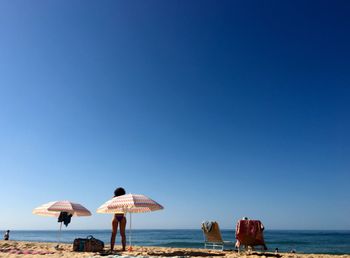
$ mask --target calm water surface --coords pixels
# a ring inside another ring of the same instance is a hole
[[[265,240],[270,251],[274,251],[277,247],[282,252],[288,252],[294,249],[299,253],[316,253],[339,254],[350,254],[350,231],[317,231],[285,230],[266,230],[265,235]],[[201,230],[132,230],[132,241],[134,245],[188,248],[203,248],[203,235]],[[11,231],[11,240],[46,242],[56,242],[58,238],[58,231]],[[67,230],[62,231],[61,237],[61,241],[67,243],[72,243],[75,238],[81,237],[83,238],[89,235],[93,235],[96,238],[100,239],[106,243],[109,243],[110,235],[110,230]],[[235,241],[235,232],[231,230],[222,230],[222,234],[225,241]],[[233,245],[226,248],[233,249]],[[117,241],[118,245],[120,241],[118,237]]]

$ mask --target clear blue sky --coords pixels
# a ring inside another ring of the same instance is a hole
[[[112,196],[114,188],[122,185],[128,192],[146,194],[165,206],[164,211],[134,216],[134,227],[139,228],[198,228],[203,219],[217,220],[223,228],[233,228],[238,218],[245,216],[262,220],[268,229],[350,229],[350,119],[350,2],[344,1],[21,1],[0,1],[0,173],[1,229],[57,229],[55,219],[31,215],[32,208],[49,201],[67,199],[81,203],[93,211]],[[91,217],[74,219],[70,229],[110,228],[111,215],[95,214]]]

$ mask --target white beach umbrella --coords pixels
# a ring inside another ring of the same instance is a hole
[[[129,237],[129,244],[131,248],[131,242],[131,213],[142,213],[155,211],[160,210],[165,208],[155,201],[144,195],[138,194],[128,194],[115,197],[101,205],[97,210],[97,213],[130,213],[130,217],[129,230],[130,230]]]
[[[67,213],[72,215],[73,216],[91,216],[91,212],[83,206],[80,204],[64,200],[65,201],[54,201],[47,203],[44,204],[36,208],[32,211],[33,214],[41,216],[44,216],[59,217],[60,213],[63,212],[67,212]],[[58,245],[60,242],[60,238],[62,226],[62,222],[61,221],[60,226],[58,240]]]

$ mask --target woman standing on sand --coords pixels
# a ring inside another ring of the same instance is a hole
[[[112,222],[112,231],[110,244],[111,248],[111,251],[113,251],[115,242],[116,235],[118,230],[118,224],[119,226],[120,234],[121,236],[122,250],[125,251],[126,243],[126,234],[125,236],[126,222],[127,224],[126,218],[124,215],[124,213],[115,213]],[[123,188],[119,187],[114,192],[114,197],[125,195],[126,192],[125,191]]]

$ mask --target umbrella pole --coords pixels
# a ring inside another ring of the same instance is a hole
[[[59,248],[60,241],[61,239],[61,235],[62,223],[61,221],[58,235],[58,241],[57,248]]]
[[[131,230],[132,226],[132,221],[131,212],[128,214],[130,214],[130,218],[129,231],[129,241],[130,249],[132,250],[131,236],[132,232]]]

